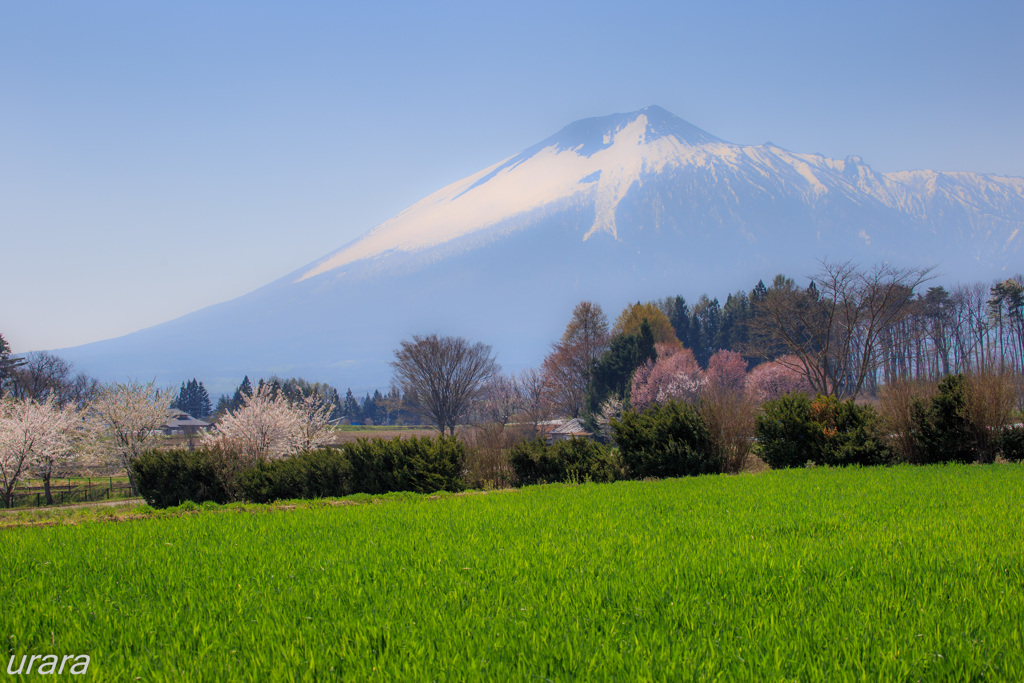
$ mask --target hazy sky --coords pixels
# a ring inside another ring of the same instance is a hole
[[[0,0],[0,331],[17,351],[57,348],[124,334],[245,293],[321,257],[433,191],[538,142],[573,120],[659,105],[721,138],[744,145],[772,142],[787,149],[839,157],[857,154],[879,171],[926,168],[1024,176],[1024,2],[603,2],[345,2],[341,3],[24,1]]]

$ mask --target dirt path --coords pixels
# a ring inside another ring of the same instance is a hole
[[[0,514],[5,514],[40,511],[41,512],[93,507],[112,507],[122,505],[140,505],[145,503],[145,500],[141,498],[133,498],[109,501],[102,501],[64,505],[55,506],[23,507],[8,509],[0,509]]]

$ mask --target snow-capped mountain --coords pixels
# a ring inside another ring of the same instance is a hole
[[[579,121],[533,147],[440,190],[333,253],[248,295],[133,334],[60,352],[84,370],[102,377],[140,376],[175,383],[194,375],[219,388],[237,383],[241,376],[298,375],[354,387],[386,385],[390,374],[386,364],[400,339],[414,333],[462,334],[494,345],[500,361],[514,368],[538,363],[579,299],[600,301],[612,318],[627,301],[679,294],[692,298],[705,291],[718,297],[783,272],[796,278],[813,272],[820,258],[933,266],[951,280],[990,280],[1020,269],[1024,219],[1024,178],[928,171],[878,173],[854,155],[843,160],[791,152],[772,145],[744,146],[723,141],[655,106],[635,112]]]

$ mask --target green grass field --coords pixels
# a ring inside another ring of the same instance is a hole
[[[1024,680],[1024,527],[1019,521],[1024,492],[1024,466],[997,465],[794,471],[601,485],[535,487],[516,492],[440,497],[397,496],[381,504],[300,506],[294,509],[238,507],[146,519],[0,530],[1,620],[10,654],[90,654],[89,678],[103,680],[185,681],[390,680]]]

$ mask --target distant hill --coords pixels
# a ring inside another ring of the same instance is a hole
[[[1021,269],[1024,216],[1024,178],[920,170],[879,174],[855,155],[842,160],[787,151],[773,145],[743,146],[724,141],[653,105],[640,111],[578,121],[531,148],[434,193],[326,257],[249,294],[123,337],[58,351],[80,369],[104,379],[136,377],[172,383],[199,376],[214,393],[233,387],[243,376],[296,375],[358,389],[387,385],[391,352],[402,338],[414,333],[460,334],[494,345],[499,361],[511,369],[538,364],[551,341],[560,334],[575,302],[585,298],[600,302],[612,318],[626,302],[683,293],[723,295],[783,272],[795,278],[812,273],[821,257],[930,267],[953,281],[991,280]]]

